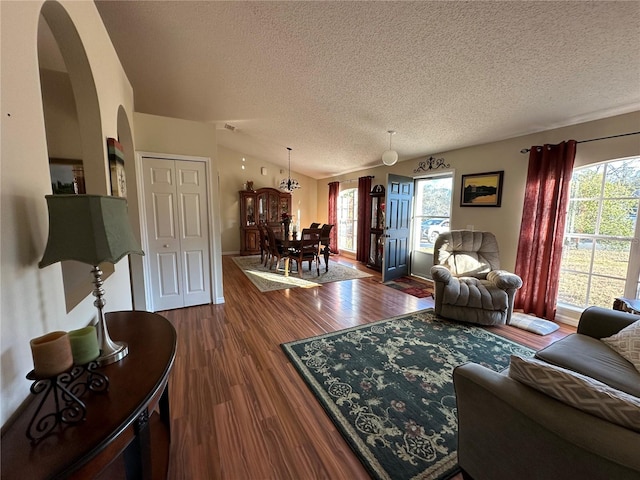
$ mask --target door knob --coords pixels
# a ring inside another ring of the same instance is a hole
[[[168,248],[169,246],[169,244],[164,244],[163,246],[164,248]]]

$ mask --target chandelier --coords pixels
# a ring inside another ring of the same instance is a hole
[[[389,150],[383,152],[382,157],[382,161],[384,165],[388,166],[392,166],[397,162],[398,158],[398,153],[392,149],[391,142],[392,137],[396,132],[392,130],[388,131],[390,137],[389,144]]]
[[[289,173],[288,178],[280,180],[279,189],[290,192],[297,189],[301,188],[301,186],[297,180],[291,178],[291,148],[287,146],[288,153],[289,169]]]

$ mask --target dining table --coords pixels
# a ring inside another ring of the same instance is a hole
[[[288,236],[284,234],[276,236],[276,242],[278,246],[284,250],[294,251],[301,248],[302,243],[301,234],[298,232],[293,232]],[[289,275],[290,256],[286,255],[288,256],[284,256],[284,271],[285,277]]]
[[[285,250],[294,251],[300,248],[302,243],[301,232],[297,231],[292,231],[288,237],[283,231],[280,235],[276,235],[276,243]],[[325,272],[328,272],[328,263],[330,254],[329,243],[329,238],[324,238],[320,237],[320,252],[323,256],[325,265]],[[289,276],[289,269],[290,257],[284,256],[284,262],[285,276]],[[316,229],[304,229],[314,231],[321,232],[320,228]]]

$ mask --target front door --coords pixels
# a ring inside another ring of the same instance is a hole
[[[413,200],[413,178],[389,174],[387,184],[385,207],[385,219],[384,248],[382,272],[382,281],[386,282],[409,274],[409,268],[410,252],[409,245],[411,221],[411,208]]]
[[[150,277],[152,308],[157,311],[211,303],[209,239],[205,164],[201,162],[143,157],[144,191],[148,246],[147,250]]]

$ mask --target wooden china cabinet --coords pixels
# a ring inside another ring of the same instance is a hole
[[[282,214],[285,213],[291,215],[291,206],[292,202],[290,193],[281,191],[274,188],[267,187],[254,190],[243,190],[239,192],[240,208],[240,236],[241,240],[240,255],[251,255],[260,253],[260,239],[258,227],[260,223],[267,224],[275,229],[281,229]]]
[[[384,233],[385,221],[385,187],[382,185],[375,185],[370,193],[371,199],[371,212],[370,243],[368,263],[367,266],[380,271],[382,270],[383,246],[381,239]]]

